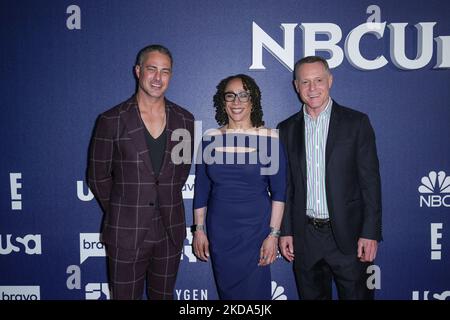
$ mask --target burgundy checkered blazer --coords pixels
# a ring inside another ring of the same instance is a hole
[[[159,176],[155,178],[144,133],[146,129],[139,113],[136,97],[132,97],[126,101],[101,114],[98,119],[90,147],[89,156],[88,184],[99,202],[105,214],[102,229],[102,240],[108,244],[127,249],[136,249],[140,247],[150,232],[157,232],[161,225],[161,215],[163,224],[169,236],[175,245],[181,247],[186,236],[185,217],[182,193],[182,188],[190,172],[191,163],[174,164],[171,157],[171,151],[180,141],[171,141],[172,132],[176,129],[185,128],[190,134],[187,141],[192,155],[194,134],[194,118],[192,114],[174,103],[166,100],[167,138],[166,150]]]

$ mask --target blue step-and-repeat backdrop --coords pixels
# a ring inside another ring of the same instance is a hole
[[[376,289],[376,299],[432,300],[450,298],[450,2],[439,0],[362,1],[356,0],[329,1],[277,0],[244,1],[144,0],[122,1],[117,0],[31,1],[1,0],[0,5],[1,64],[0,187],[0,299],[109,299],[104,248],[99,241],[101,211],[86,184],[87,150],[97,115],[131,96],[136,88],[132,71],[138,49],[152,43],[161,43],[172,51],[174,58],[174,74],[167,95],[171,100],[189,109],[201,123],[198,133],[216,126],[212,99],[218,81],[232,74],[245,73],[255,78],[261,89],[265,121],[270,128],[300,109],[300,104],[292,86],[292,69],[295,61],[306,55],[321,55],[328,59],[334,75],[333,98],[338,102],[368,114],[375,129],[381,167],[384,241],[380,244],[375,266],[366,271],[371,275],[369,285]],[[217,296],[210,264],[198,261],[192,253],[189,231],[184,246],[175,295],[178,300],[215,300]],[[297,300],[292,266],[280,257],[272,266],[273,299]],[[192,224],[192,204],[194,173],[193,169],[184,189],[187,225]]]

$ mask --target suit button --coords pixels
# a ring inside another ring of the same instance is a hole
[[[157,185],[159,185],[159,180],[156,180],[155,183]]]
[[[153,207],[155,205],[154,202],[150,202],[149,205],[149,206]]]

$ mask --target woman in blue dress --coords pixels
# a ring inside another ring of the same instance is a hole
[[[206,262],[210,256],[220,300],[271,300],[271,284],[270,265],[277,257],[278,240],[286,195],[286,160],[284,150],[275,131],[263,127],[260,89],[250,76],[241,74],[226,78],[219,83],[214,99],[214,105],[216,109],[216,119],[221,128],[208,131],[202,139],[202,147],[197,158],[196,170],[194,204],[193,249],[198,258]]]

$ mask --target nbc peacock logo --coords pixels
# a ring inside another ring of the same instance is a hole
[[[417,190],[421,193],[420,198],[420,207],[426,206],[429,207],[450,207],[450,176],[446,176],[446,173],[443,171],[436,172],[431,170],[427,176],[422,177],[421,184]]]
[[[287,300],[287,296],[284,293],[284,287],[278,285],[277,282],[273,281],[271,281],[272,296],[272,300]]]

